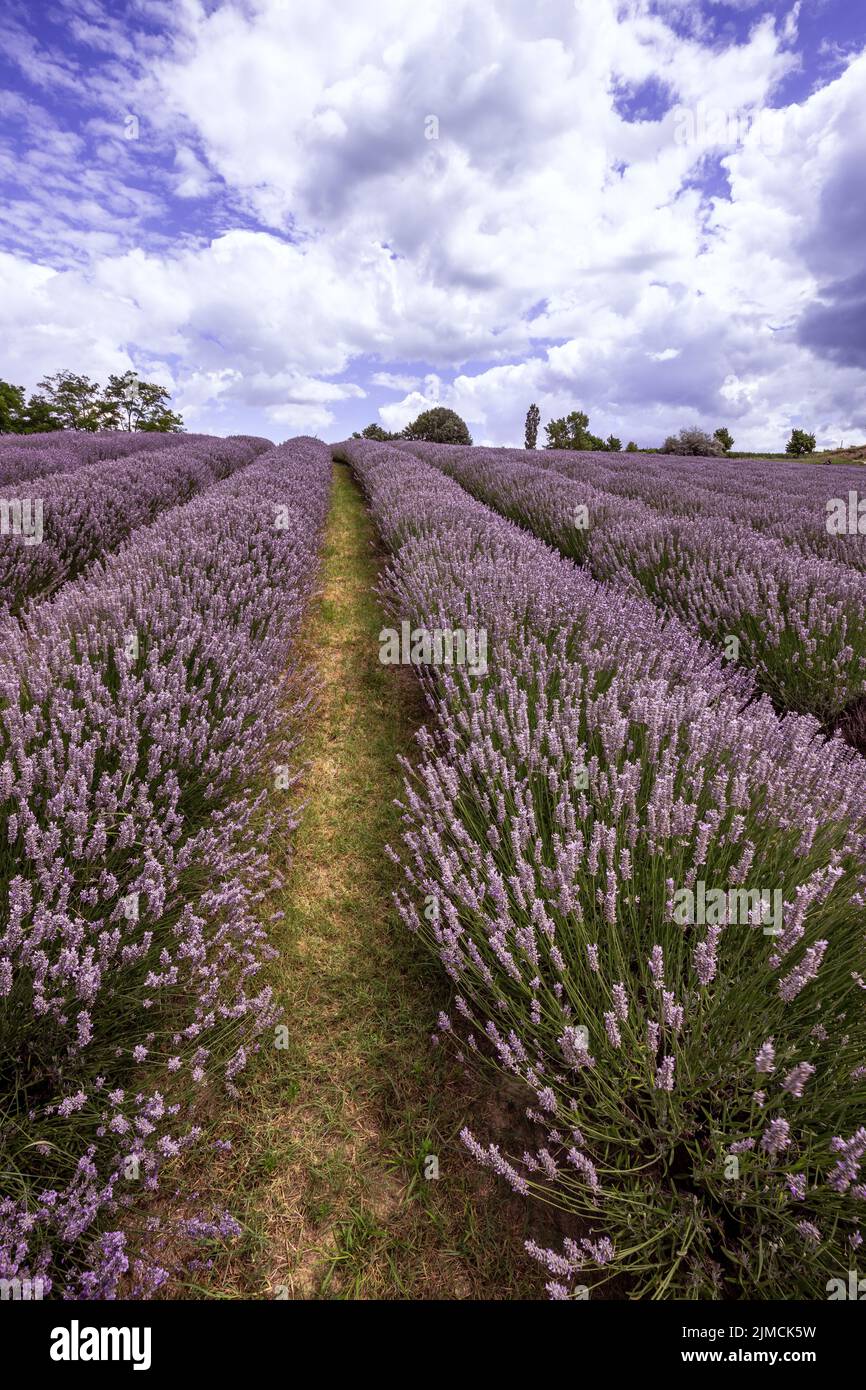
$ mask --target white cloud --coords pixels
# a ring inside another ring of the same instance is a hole
[[[418,378],[403,374],[387,372],[374,372],[370,379],[372,384],[390,390],[407,392],[413,390],[418,383]]]
[[[797,69],[795,6],[779,24],[758,10],[746,41],[726,45],[711,35],[693,4],[598,0],[518,6],[509,0],[440,0],[304,7],[265,0],[216,7],[186,0],[173,11],[175,41],[138,52],[94,2],[76,32],[90,50],[117,53],[116,65],[81,76],[96,109],[87,128],[100,160],[66,184],[61,165],[84,155],[55,124],[16,107],[14,117],[38,134],[38,148],[26,165],[27,197],[11,209],[20,249],[0,263],[0,327],[15,346],[17,376],[28,383],[65,363],[102,375],[146,356],[173,365],[183,407],[203,429],[252,413],[263,423],[325,429],[364,393],[348,376],[402,397],[378,406],[381,422],[395,429],[436,400],[455,406],[485,438],[519,441],[528,400],[537,399],[544,418],[582,405],[595,431],[652,441],[684,423],[728,424],[745,447],[768,443],[801,418],[836,434],[852,432],[863,395],[863,372],[812,352],[796,329],[828,274],[815,248],[838,213],[825,204],[837,171],[863,166],[866,57],[851,60],[835,81],[786,109],[769,107],[782,79]],[[631,122],[618,113],[616,94],[652,79],[670,94],[667,114]],[[69,55],[43,54],[17,36],[12,45],[45,86],[67,89],[74,74]],[[140,146],[125,146],[115,123],[125,109],[144,113]],[[54,271],[35,265],[26,244],[47,224]],[[707,161],[720,161],[732,196],[706,196]],[[181,200],[181,232],[167,233],[156,212],[169,196]],[[135,181],[162,150],[166,156],[147,188]],[[438,121],[438,139],[425,139],[431,114]]]

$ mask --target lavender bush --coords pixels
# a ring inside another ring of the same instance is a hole
[[[184,502],[251,461],[271,445],[262,438],[225,439],[197,437],[181,445],[175,442],[166,448],[97,463],[77,470],[34,479],[16,489],[30,523],[30,535],[8,531],[0,537],[0,582],[3,604],[12,612],[18,611],[26,600],[47,595],[60,584],[78,575],[90,562],[112,551],[138,527],[147,524],[167,509]],[[37,506],[41,534],[34,537]]]
[[[0,436],[0,485],[6,486],[55,473],[69,472],[90,463],[139,455],[143,457],[150,453],[186,443],[203,440],[206,436],[155,433],[147,434],[112,431],[93,433],[69,431],[54,431],[49,433],[20,436]]]
[[[755,532],[724,516],[664,515],[636,497],[617,495],[598,485],[526,463],[524,451],[484,450],[431,450],[431,446],[415,445],[411,448],[499,511],[531,529],[572,558],[586,565],[593,575],[646,595],[754,672],[760,686],[781,710],[813,714],[830,730],[866,690],[866,576],[844,564],[792,549],[777,538]]]
[[[392,447],[353,441],[339,448],[362,482],[391,559],[381,590],[393,618],[423,627],[485,628],[490,636],[488,673],[420,665],[433,720],[420,739],[420,765],[406,770],[400,909],[408,926],[429,942],[455,986],[454,1008],[438,1024],[465,1057],[487,1058],[525,1098],[537,1140],[507,1153],[465,1130],[469,1150],[519,1192],[572,1212],[575,1228],[560,1250],[529,1249],[548,1271],[550,1296],[563,1299],[621,1276],[633,1297],[825,1297],[826,1281],[854,1267],[865,1207],[866,991],[866,786],[860,757],[838,739],[825,740],[812,717],[777,716],[767,698],[750,699],[738,674],[676,621],[664,621],[649,602],[591,578],[422,462]]]
[[[127,1268],[124,1209],[156,1185],[161,1167],[197,1139],[196,1116],[210,1088],[234,1083],[271,1012],[270,993],[257,979],[270,948],[255,906],[271,882],[264,853],[276,823],[284,840],[295,824],[283,797],[262,792],[263,767],[287,763],[295,710],[283,709],[295,635],[314,580],[330,485],[330,452],[315,440],[298,439],[275,450],[137,533],[101,566],[0,629],[0,1052],[4,1187],[0,1208],[0,1278],[43,1277],[59,1296],[111,1297]]]
[[[828,533],[827,522],[829,499],[847,498],[852,489],[866,496],[866,470],[857,464],[817,466],[793,462],[739,459],[716,460],[639,454],[620,459],[608,453],[571,455],[567,458],[557,451],[540,451],[531,459],[534,466],[546,468],[605,492],[642,501],[664,514],[717,516],[783,541],[785,545],[863,570],[866,566],[862,536]],[[497,457],[526,461],[522,450],[496,450]]]

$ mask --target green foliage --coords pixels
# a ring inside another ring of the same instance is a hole
[[[629,441],[626,447],[626,451],[631,453],[638,452],[638,448],[637,444],[633,441]]]
[[[19,432],[26,433],[35,433],[52,432],[63,428],[53,413],[49,401],[40,393],[34,391],[29,398],[22,419],[22,427]]]
[[[375,423],[370,423],[361,432],[356,431],[352,433],[352,438],[373,440],[381,442],[388,442],[396,440],[402,437],[399,433],[392,433]]]
[[[540,410],[536,403],[532,403],[527,412],[525,424],[525,449],[536,449],[538,432],[540,421]]]
[[[585,450],[590,448],[588,427],[589,417],[585,412],[573,411],[566,417],[560,417],[549,422],[544,426],[547,439],[547,449],[557,449]]]
[[[709,457],[720,457],[724,451],[722,445],[717,437],[712,437],[698,427],[683,428],[677,436],[668,436],[660,452],[670,454]]]
[[[425,441],[439,443],[472,445],[472,439],[467,426],[460,416],[452,410],[444,407],[435,407],[421,413],[404,431],[403,437],[409,440]]]
[[[589,432],[589,417],[585,412],[574,410],[567,416],[550,421],[545,427],[547,438],[547,448],[586,451],[616,452],[622,449],[621,441],[612,435],[606,440]]]
[[[64,370],[45,378],[39,382],[39,388],[44,394],[52,414],[60,424],[61,428],[94,432],[99,429],[114,427],[112,406],[103,404],[98,383],[83,375]]]
[[[21,423],[25,409],[24,389],[0,379],[0,433],[21,433]]]
[[[156,383],[142,381],[134,371],[128,371],[122,375],[110,375],[103,396],[105,415],[111,415],[112,422],[129,431],[176,432],[183,429],[183,419],[169,408],[170,392]]]
[[[182,431],[182,417],[170,409],[170,392],[158,383],[141,381],[135,371],[110,376],[106,389],[86,376],[63,370],[45,378],[39,384],[39,389],[25,401],[24,389],[0,379],[0,433],[31,433],[70,429],[93,432],[106,429],[170,432]]]
[[[727,427],[722,426],[714,431],[714,439],[718,441],[726,453],[733,449],[734,443],[734,439]]]
[[[801,429],[794,428],[786,448],[786,453],[793,456],[799,457],[813,453],[816,446],[816,436]]]

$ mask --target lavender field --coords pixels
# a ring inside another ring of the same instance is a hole
[[[451,1070],[507,1104],[495,1121],[466,1085],[457,1095],[461,1125],[435,1164],[462,1161],[489,1176],[472,1201],[518,1203],[525,1232],[513,1249],[536,1296],[564,1299],[818,1300],[859,1251],[866,1189],[866,775],[866,577],[855,468],[581,455],[429,444],[175,436],[139,449],[127,435],[1,442],[3,605],[0,656],[0,1028],[4,1073],[0,1273],[7,1283],[58,1300],[150,1299],[201,1294],[247,1230],[209,1166],[235,1163],[231,1141],[212,1137],[233,1104],[254,1125],[247,1068],[285,1045],[281,923],[305,884],[290,872],[298,829],[319,816],[309,718],[336,678],[300,633],[329,619],[316,596],[342,487],[363,497],[379,556],[367,655],[392,693],[405,666],[424,699],[389,838],[366,851],[391,875],[396,931],[435,963],[441,984],[421,996],[420,1013]]]
[[[93,1362],[193,1384],[295,1375],[298,1347],[323,1349],[333,1376],[363,1347],[338,1306],[378,1304],[424,1321],[416,1372],[447,1356],[450,1313],[471,1304],[486,1374],[516,1345],[525,1309],[620,1379],[702,1364],[810,1364],[823,1384],[861,1363],[866,1251],[866,4],[843,0],[317,0],[9,0],[0,45],[0,1314],[9,1379],[90,1374]]]

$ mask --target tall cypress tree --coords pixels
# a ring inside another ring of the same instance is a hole
[[[540,422],[540,410],[536,403],[532,403],[527,412],[525,426],[525,445],[526,449],[536,449],[538,431]]]

